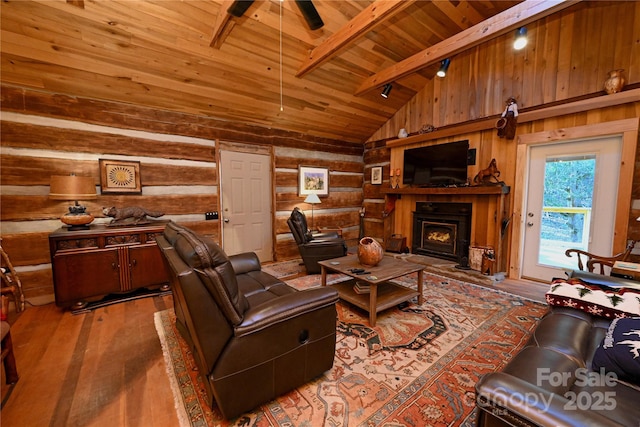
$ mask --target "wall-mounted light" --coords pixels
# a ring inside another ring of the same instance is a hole
[[[450,59],[448,58],[447,58],[443,60],[442,59],[440,69],[438,70],[436,74],[437,76],[442,78],[446,76],[446,73],[449,67],[450,63]]]
[[[521,27],[516,30],[516,34],[515,39],[513,44],[513,48],[516,50],[520,50],[524,48],[527,44],[528,40],[527,35],[527,31],[526,27]]]
[[[381,95],[383,98],[387,99],[391,90],[392,90],[392,86],[389,82],[388,84],[385,84],[382,92]]]

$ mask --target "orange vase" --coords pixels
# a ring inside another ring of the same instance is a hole
[[[382,246],[379,242],[374,239],[370,237],[363,237],[359,242],[357,253],[358,258],[361,265],[366,266],[372,267],[376,265],[381,261],[384,256],[384,250]]]
[[[624,69],[616,69],[618,70],[613,70],[608,73],[608,77],[604,84],[604,88],[607,94],[613,94],[621,91],[625,84]]]

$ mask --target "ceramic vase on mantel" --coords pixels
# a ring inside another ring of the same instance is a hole
[[[371,267],[375,266],[381,261],[384,256],[384,250],[381,244],[376,240],[370,237],[363,237],[359,242],[357,253],[358,258],[361,265]]]

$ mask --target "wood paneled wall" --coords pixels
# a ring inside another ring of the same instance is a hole
[[[106,102],[34,91],[4,85],[2,89],[1,152],[0,157],[1,211],[0,215],[2,243],[20,274],[27,298],[40,297],[50,298],[53,292],[48,240],[48,234],[63,225],[58,218],[67,211],[68,202],[48,199],[50,175],[74,173],[94,177],[99,198],[83,202],[99,223],[109,221],[101,212],[103,206],[141,206],[166,213],[163,219],[172,219],[220,241],[220,221],[205,221],[204,212],[220,210],[217,152],[222,142],[273,146],[275,173],[274,255],[277,261],[300,257],[285,221],[294,207],[309,208],[297,194],[298,165],[322,166],[330,169],[330,195],[315,210],[314,218],[316,226],[341,226],[350,244],[354,244],[358,234],[359,210],[362,203],[362,146],[358,144],[215,120],[206,117],[158,110],[118,103]],[[141,161],[142,195],[122,195],[100,194],[99,163],[101,158]]]
[[[603,85],[610,70],[624,69],[628,88],[638,88],[640,80],[640,2],[583,2],[564,11],[528,25],[529,44],[523,51],[512,50],[513,33],[508,34],[452,57],[446,78],[434,78],[408,103],[371,137],[365,146],[365,187],[366,227],[378,236],[400,233],[410,238],[411,230],[407,225],[416,201],[427,197],[404,197],[396,206],[394,223],[385,227],[383,214],[385,199],[381,189],[388,186],[389,168],[402,168],[404,149],[465,139],[469,140],[471,148],[477,148],[477,164],[468,168],[471,179],[495,157],[501,173],[500,178],[515,191],[522,190],[513,187],[515,174],[516,142],[499,138],[494,129],[454,132],[452,136],[430,138],[426,133],[422,142],[400,147],[386,145],[387,141],[395,139],[399,129],[406,128],[410,135],[418,135],[423,126],[432,125],[438,130],[454,129],[485,119],[497,119],[504,109],[507,97],[515,96],[521,113],[593,96],[604,96]],[[557,116],[518,125],[517,134],[546,131],[636,117],[640,117],[640,102],[570,114],[560,112]],[[494,244],[491,238],[501,218],[491,203],[477,200],[480,211],[475,214],[472,241],[477,244]],[[629,239],[640,239],[640,228],[635,220],[640,214],[640,174],[636,163],[632,210],[629,214]],[[371,166],[383,165],[385,181],[382,186],[368,185]],[[513,206],[509,205],[507,215],[513,213]]]
[[[603,85],[610,70],[623,69],[628,85],[640,83],[640,2],[602,1],[585,1],[543,19],[527,25],[529,43],[525,49],[517,51],[512,48],[514,33],[509,33],[453,56],[446,78],[435,77],[368,140],[377,141],[396,137],[402,127],[411,134],[417,134],[425,124],[439,128],[494,116],[503,112],[506,100],[513,95],[517,100],[519,109],[524,111],[544,105],[603,91]]]

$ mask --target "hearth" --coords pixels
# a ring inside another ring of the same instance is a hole
[[[412,253],[452,260],[466,265],[462,258],[468,259],[468,247],[470,242],[472,203],[426,202],[416,202],[416,209],[413,213]]]

